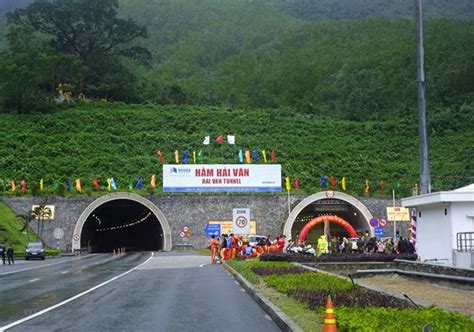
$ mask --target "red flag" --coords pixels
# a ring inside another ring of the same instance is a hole
[[[27,192],[26,191],[26,183],[24,179],[22,179],[20,183],[21,187],[22,194],[23,193]]]
[[[275,154],[275,150],[272,149],[271,156],[272,163],[273,161],[274,163],[276,159]]]
[[[296,190],[299,190],[299,179],[297,176],[295,179],[294,186]]]
[[[336,180],[334,176],[331,176],[330,178],[331,184],[333,188],[336,186]]]
[[[219,135],[216,140],[219,145],[222,145],[223,141],[223,135]]]
[[[384,181],[382,180],[380,184],[381,188],[382,195],[384,193],[385,185]]]
[[[159,151],[158,149],[157,154],[158,155],[160,159],[160,163],[163,164],[165,163],[163,155],[160,149]]]
[[[99,191],[99,184],[97,178],[94,178],[93,181],[92,181],[96,191]]]

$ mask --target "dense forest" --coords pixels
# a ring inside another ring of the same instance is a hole
[[[288,1],[182,0],[52,0],[17,4],[21,10],[12,11],[11,1],[2,2],[1,10],[10,12],[0,20],[0,134],[0,177],[6,185],[11,177],[35,183],[42,177],[52,186],[80,176],[89,184],[92,178],[115,176],[122,185],[132,179],[160,173],[155,150],[161,149],[169,154],[174,150],[197,149],[204,135],[237,134],[242,149],[275,149],[286,175],[300,178],[303,190],[320,190],[320,176],[349,177],[351,192],[360,193],[367,178],[376,189],[382,179],[392,188],[399,182],[406,195],[418,178],[416,49],[413,1],[355,0]],[[473,182],[474,80],[474,10],[470,1],[425,0],[425,54],[429,128],[434,189],[449,189]],[[235,151],[225,150],[225,162],[235,162]],[[209,162],[220,162],[219,153],[211,149]]]

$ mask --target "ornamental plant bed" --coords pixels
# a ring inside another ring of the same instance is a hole
[[[292,266],[290,267],[254,267],[250,270],[256,274],[260,276],[277,275],[294,274],[298,274],[312,272],[302,267],[296,266]]]
[[[413,254],[388,254],[390,255],[376,253],[352,254],[347,255],[343,254],[327,254],[319,256],[304,255],[292,253],[285,253],[283,254],[279,253],[273,254],[267,253],[260,256],[260,261],[275,261],[298,262],[305,263],[338,262],[391,262],[397,259],[410,260],[414,261],[417,259],[417,255]]]
[[[280,275],[273,275],[264,277],[264,281],[269,285],[273,287],[278,291],[285,294],[295,290],[311,290],[329,291],[348,291],[354,288],[351,282],[344,279],[321,273],[313,272],[308,273]],[[359,286],[355,286],[355,288],[359,288]]]
[[[407,308],[412,308],[413,306],[410,302],[382,293],[358,287],[348,291],[334,291],[330,293],[334,303],[335,307],[345,306],[350,307],[357,307],[361,308],[370,307],[378,307]],[[324,290],[320,290],[316,291],[312,290],[301,290],[299,289],[290,291],[286,294],[308,305],[310,309],[313,309],[325,306],[327,302],[328,292]]]

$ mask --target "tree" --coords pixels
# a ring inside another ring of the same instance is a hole
[[[147,37],[147,28],[136,24],[133,20],[118,18],[117,11],[119,4],[118,0],[55,0],[49,1],[37,0],[25,9],[18,9],[7,15],[9,24],[15,23],[32,27],[37,31],[46,35],[57,52],[64,52],[78,57],[82,66],[88,69],[83,72],[78,88],[80,92],[99,97],[107,96],[113,99],[131,101],[136,93],[136,86],[126,89],[117,89],[117,86],[129,85],[137,81],[135,76],[121,63],[126,59],[132,59],[139,60],[143,63],[148,63],[151,57],[148,49],[135,44],[136,39]],[[103,74],[105,68],[108,75]],[[98,76],[102,81],[97,81]]]
[[[118,0],[61,0],[43,1],[39,0],[24,9],[18,9],[7,15],[9,23],[25,24],[32,26],[35,30],[53,36],[52,42],[61,50],[76,54],[86,63],[88,59],[98,56],[120,56],[145,59],[149,57],[149,51],[145,48],[131,44],[134,40],[140,37],[147,38],[147,28],[136,24],[132,19],[121,19],[117,17],[117,10],[119,6]]]
[[[32,211],[28,212],[30,213],[18,215],[16,216],[20,218],[23,220],[24,224],[22,229],[18,231],[22,232],[25,231],[26,231],[28,241],[30,241],[29,233],[28,232],[29,228],[29,224],[34,218],[35,220],[35,216],[34,216]]]
[[[32,213],[34,217],[38,222],[38,235],[42,238],[43,231],[44,225],[44,220],[48,219],[51,217],[52,213],[51,209],[48,207],[44,205],[38,205],[32,212]]]

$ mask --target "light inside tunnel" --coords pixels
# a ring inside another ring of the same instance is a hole
[[[362,213],[356,207],[345,201],[337,199],[321,199],[306,206],[298,215],[292,228],[292,238],[297,239],[303,227],[312,219],[320,216],[329,215],[334,215],[342,218],[345,220],[360,234],[370,229]],[[324,224],[322,223],[314,227],[309,233],[305,242],[315,244],[320,235],[324,233]],[[329,232],[331,236],[338,237],[348,236],[347,231],[342,227],[333,223],[329,223]]]
[[[154,251],[163,249],[163,231],[160,223],[156,216],[145,206],[135,201],[123,199],[119,199],[106,202],[98,207],[88,216],[81,233],[81,247],[85,247],[89,248],[90,252],[110,252],[120,247],[126,247],[127,251]]]

